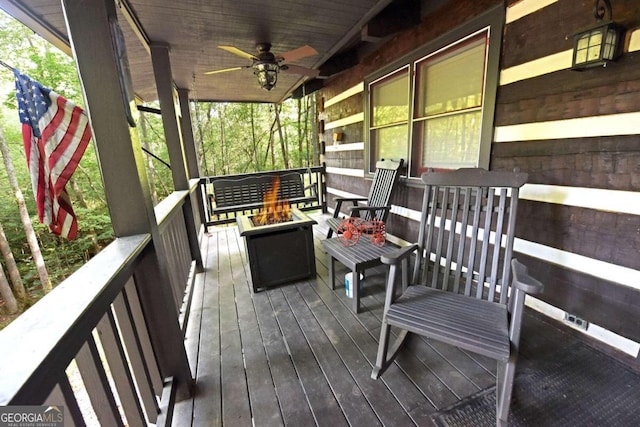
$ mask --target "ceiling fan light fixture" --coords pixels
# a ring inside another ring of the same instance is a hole
[[[275,85],[277,81],[279,66],[277,63],[269,62],[259,62],[254,65],[254,73],[257,77],[260,85],[263,89],[270,91]]]

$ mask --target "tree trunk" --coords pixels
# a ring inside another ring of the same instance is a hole
[[[9,314],[14,314],[18,311],[18,307],[17,302],[10,287],[3,269],[0,265],[0,295],[5,302],[5,305]]]
[[[76,171],[82,173],[85,177],[89,186],[93,191],[93,197],[97,198],[103,205],[107,205],[106,199],[102,195],[104,191],[96,187],[89,174],[85,168],[80,164],[78,164]]]
[[[310,116],[309,112],[310,108],[310,97],[306,95],[305,99],[304,110],[304,122],[303,129],[304,127],[303,134],[304,143],[306,150],[306,166],[312,166],[310,145],[311,138],[309,134],[309,126]]]
[[[82,191],[79,186],[77,182],[74,178],[69,178],[69,182],[73,191],[73,200],[80,206],[86,209],[88,209],[88,205],[85,199]]]
[[[222,167],[222,171],[223,175],[229,175],[229,168],[226,156],[226,151],[225,130],[224,126],[225,116],[226,110],[224,106],[220,110],[220,115],[219,113],[220,121],[220,140]]]
[[[277,126],[280,142],[281,149],[283,157],[284,163],[284,169],[289,169],[289,165],[288,152],[281,124],[280,117],[280,112],[281,106],[275,105],[275,115]]]
[[[251,129],[252,139],[252,155],[255,167],[255,171],[262,171],[259,160],[258,151],[255,128],[255,119],[254,104],[250,104],[250,115]]]
[[[303,146],[303,139],[306,134],[306,119],[305,117],[304,123],[302,120],[303,115],[302,108],[302,98],[298,98],[297,103],[297,131],[298,153],[299,151],[298,159],[298,163],[297,167],[304,167]],[[302,122],[305,126],[303,129]]]
[[[34,262],[39,276],[43,291],[47,294],[52,288],[52,286],[33,226],[28,212],[26,206],[23,195],[18,183],[13,165],[5,138],[1,128],[0,129],[0,148],[9,180],[14,192],[15,197],[19,208],[20,215]]]
[[[196,123],[199,141],[199,148],[200,164],[202,165],[204,174],[208,176],[212,174],[212,172],[209,168],[207,160],[206,151],[204,141],[204,119],[201,114],[200,110],[201,102],[195,102],[194,107],[196,114]],[[207,114],[207,123],[209,123],[211,114],[212,104],[207,102],[208,107]]]
[[[2,225],[0,223],[0,251],[5,261],[11,282],[13,286],[13,291],[17,298],[23,301],[27,300],[27,294],[17,265],[3,229]]]

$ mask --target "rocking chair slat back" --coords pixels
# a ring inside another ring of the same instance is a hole
[[[329,238],[337,231],[343,221],[339,216],[344,201],[354,203],[349,216],[359,217],[365,220],[370,220],[375,219],[379,221],[386,222],[390,209],[390,201],[392,193],[397,182],[404,162],[403,158],[397,161],[384,159],[376,162],[376,169],[367,200],[361,197],[349,198],[336,197],[336,205],[333,217],[327,220],[328,229],[327,238]],[[358,205],[359,202],[366,202],[366,206]]]
[[[368,197],[368,206],[388,206],[390,202],[392,191],[397,181],[402,163],[389,160],[382,160],[376,163],[376,169]],[[376,211],[375,218],[382,221],[386,221],[388,210]],[[366,212],[364,219],[371,220],[371,212]]]
[[[412,282],[505,304],[507,295],[499,291],[503,283],[510,283],[510,261],[512,257],[518,189],[526,180],[526,174],[520,174],[518,181],[482,182],[482,172],[460,170],[455,172],[456,182],[443,187],[439,184],[440,174],[424,174],[425,191],[422,215],[424,219],[419,236],[420,249],[418,255],[430,254],[426,262],[416,262]]]

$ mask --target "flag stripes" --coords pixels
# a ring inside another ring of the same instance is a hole
[[[75,170],[91,139],[91,133],[88,120],[83,110],[56,93],[14,69],[17,96],[25,151],[40,221],[48,226],[56,234],[73,240],[77,235],[77,221],[65,186]]]

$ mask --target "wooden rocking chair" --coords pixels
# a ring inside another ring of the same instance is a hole
[[[342,219],[338,218],[343,202],[352,202],[354,206],[350,207],[350,216],[361,217],[366,220],[376,219],[385,222],[392,206],[389,205],[391,194],[399,177],[399,172],[403,164],[403,158],[399,161],[387,160],[382,159],[376,163],[376,170],[370,190],[368,198],[336,198],[336,206],[333,217],[327,220],[327,224],[329,227],[327,238],[330,238],[342,223]],[[367,206],[358,206],[359,201],[367,202]]]
[[[377,379],[391,363],[408,332],[438,340],[497,360],[497,425],[506,425],[510,404],[526,293],[540,293],[543,288],[541,283],[527,275],[526,267],[512,257],[519,188],[527,181],[527,175],[523,173],[491,172],[480,169],[460,169],[452,172],[429,172],[421,175],[425,186],[418,243],[401,249],[395,253],[382,256],[382,262],[390,266],[386,291],[385,306],[376,364],[371,377]],[[408,263],[413,252],[416,256],[412,282],[412,286],[408,286]],[[403,294],[396,299],[395,280],[400,266],[401,270]],[[399,328],[400,332],[395,344],[389,349],[390,326]]]

